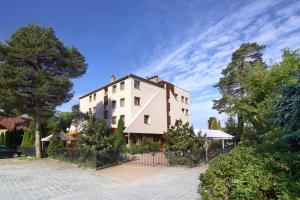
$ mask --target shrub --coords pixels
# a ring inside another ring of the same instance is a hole
[[[262,144],[256,148],[252,147],[240,146],[236,148],[228,154],[215,158],[210,164],[209,169],[204,174],[200,175],[201,182],[198,190],[204,199],[286,199],[296,199],[300,194],[300,173],[296,170],[300,168],[299,155],[287,153],[286,149],[287,147],[279,142],[271,145]]]
[[[147,153],[155,151],[159,151],[161,148],[160,142],[151,142],[146,139],[146,137],[143,137],[141,141],[141,144],[137,145],[134,144],[130,146],[131,147],[126,149],[126,153],[133,154],[131,155],[136,154]]]
[[[34,134],[35,130],[35,124],[33,120],[30,123],[28,128],[26,128],[24,133],[22,141],[21,146],[28,147],[32,147],[34,146],[35,138]]]
[[[204,138],[194,133],[193,127],[190,127],[188,123],[184,124],[181,120],[177,120],[174,127],[173,125],[164,135],[166,141],[165,146],[165,153],[168,158],[169,164],[174,165],[188,165],[195,164],[199,162],[202,156],[203,150],[202,152],[202,147],[204,143]]]
[[[4,133],[0,133],[0,145],[4,145],[5,138]]]
[[[58,153],[59,149],[63,148],[64,146],[63,142],[60,137],[59,134],[60,133],[53,133],[52,138],[51,137],[50,143],[47,150],[47,153],[49,157],[56,157]]]

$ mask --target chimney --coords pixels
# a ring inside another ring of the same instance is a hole
[[[114,75],[111,76],[111,82],[110,80],[111,83],[115,81],[116,79]]]

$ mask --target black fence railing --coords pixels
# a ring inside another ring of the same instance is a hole
[[[21,155],[24,156],[29,156],[34,157],[36,154],[35,147],[29,147],[19,146],[17,149],[18,152],[21,152]]]
[[[91,168],[95,168],[97,169],[106,167],[117,164],[118,163],[122,160],[122,157],[120,153],[116,152],[111,152],[108,154],[100,152],[90,151],[83,151],[78,149],[74,149],[62,148],[64,149],[59,149],[56,154],[55,158],[65,161],[67,161],[83,166]]]

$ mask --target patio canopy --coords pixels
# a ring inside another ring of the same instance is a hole
[[[218,140],[216,139],[223,140],[230,140],[234,138],[234,136],[227,133],[221,130],[217,130],[203,129],[194,129],[195,133],[199,133],[203,136],[206,135],[206,138],[209,139],[213,139]]]
[[[68,135],[62,131],[61,133],[60,131],[60,138],[64,141],[68,141],[77,140],[73,137]],[[41,139],[42,142],[49,141],[50,141],[53,136],[52,134],[46,137]]]

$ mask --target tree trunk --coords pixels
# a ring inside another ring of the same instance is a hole
[[[41,123],[40,122],[40,118],[38,117],[36,117],[36,121],[35,134],[35,146],[36,154],[36,158],[40,159],[41,157],[41,145],[40,130]]]
[[[238,143],[239,142],[241,137],[244,133],[244,119],[242,115],[238,115],[238,137],[236,142]]]

